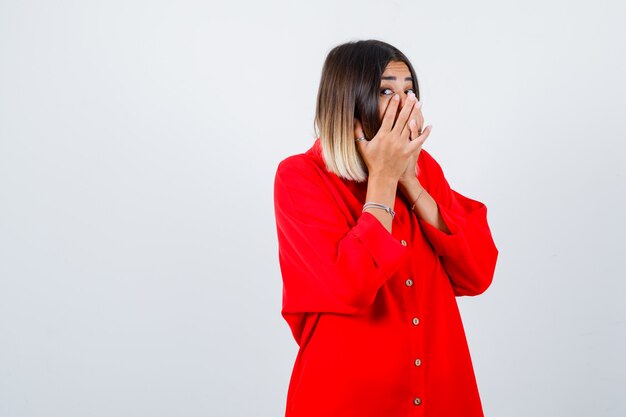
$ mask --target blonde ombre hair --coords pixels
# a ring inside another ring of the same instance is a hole
[[[333,48],[328,54],[324,63],[318,92],[314,124],[315,135],[319,137],[324,162],[328,171],[346,180],[361,182],[366,181],[368,176],[367,167],[359,152],[354,139],[354,121],[357,117],[362,125],[365,136],[368,140],[374,137],[380,128],[379,111],[379,92],[382,74],[390,61],[403,61],[411,72],[416,96],[419,100],[419,88],[415,72],[407,57],[395,47],[379,40],[363,40],[344,43]]]

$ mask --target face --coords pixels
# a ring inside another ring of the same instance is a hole
[[[398,61],[391,61],[388,64],[381,78],[381,82],[379,92],[379,119],[381,122],[389,101],[396,92],[400,97],[400,104],[397,111],[397,115],[402,108],[410,92],[416,93],[408,66],[404,62]]]

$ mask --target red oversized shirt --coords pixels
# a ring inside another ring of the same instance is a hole
[[[316,138],[312,147],[304,153],[289,156],[279,163],[275,174],[274,199],[283,290],[282,314],[299,346],[287,394],[286,417],[399,417],[418,416],[441,417],[480,417],[483,413],[469,350],[455,296],[473,296],[483,293],[492,283],[498,252],[488,226],[486,206],[451,189],[440,166],[428,152],[422,149],[418,161],[420,183],[434,199],[451,234],[444,233],[410,211],[410,204],[401,192],[397,192],[391,234],[372,213],[362,212],[368,184],[345,180],[326,170],[321,154],[320,139]]]

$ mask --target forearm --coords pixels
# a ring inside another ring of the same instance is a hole
[[[395,180],[373,175],[368,178],[368,185],[366,198],[366,202],[373,202],[383,204],[389,207],[393,210],[394,206],[398,182]],[[381,209],[377,208],[368,207],[365,211],[369,212],[377,218],[391,234],[392,229],[392,216],[388,213]]]
[[[438,229],[448,234],[451,234],[440,213],[436,202],[428,192],[423,187],[416,178],[406,182],[402,182],[398,183],[398,187],[408,200],[410,205],[414,203],[419,194],[419,198],[413,210],[419,218],[421,218]]]

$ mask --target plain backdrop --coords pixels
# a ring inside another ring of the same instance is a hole
[[[624,271],[626,192],[625,167],[626,111],[626,7],[621,1],[317,1],[313,2],[111,1],[0,1],[0,417],[147,416],[282,416],[297,346],[280,314],[282,294],[273,206],[273,177],[279,160],[308,149],[314,140],[313,117],[322,64],[331,47],[357,39],[381,39],[401,49],[414,64],[420,85],[426,122],[434,126],[424,147],[439,161],[453,189],[486,203],[491,230],[500,253],[492,286],[479,297],[458,297],[486,417],[617,417],[626,415],[626,275]]]

